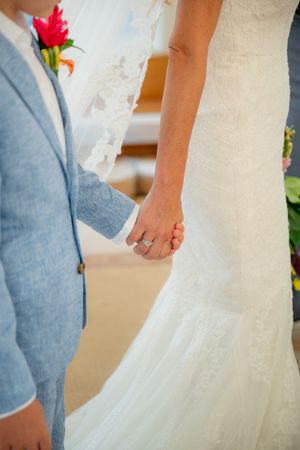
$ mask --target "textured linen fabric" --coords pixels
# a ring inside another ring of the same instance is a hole
[[[34,75],[45,104],[52,120],[57,134],[64,157],[66,159],[66,147],[64,129],[60,111],[56,96],[52,84],[50,80],[35,54],[32,45],[32,36],[28,27],[24,13],[19,12],[16,23],[13,21],[0,11],[0,28],[2,33],[18,50],[28,64]]]
[[[64,396],[65,372],[64,372],[58,376],[37,384],[37,397],[43,407],[51,439],[51,450],[64,450],[65,417]]]
[[[36,55],[50,79],[58,99],[65,131],[67,163],[65,164],[60,144],[54,126],[35,79],[27,63],[13,45],[0,32],[0,100],[1,104],[0,129],[0,208],[1,212],[0,233],[0,294],[1,304],[0,327],[0,415],[16,410],[30,400],[36,392],[36,384],[57,376],[64,370],[73,357],[79,341],[81,330],[86,321],[84,276],[77,272],[77,268],[82,259],[76,223],[77,216],[108,238],[113,238],[128,219],[135,205],[133,201],[98,180],[96,175],[83,171],[78,165],[73,154],[72,131],[67,109],[57,79],[42,60],[37,44],[33,41]]]
[[[206,82],[191,140],[184,190],[184,205],[186,237],[182,250],[175,256],[172,272],[144,326],[121,363],[100,393],[67,419],[66,449],[73,450],[300,450],[300,377],[291,341],[292,319],[292,302],[287,212],[282,167],[282,147],[289,102],[289,86],[287,56],[287,42],[291,24],[298,0],[224,0],[220,17],[209,50]]]

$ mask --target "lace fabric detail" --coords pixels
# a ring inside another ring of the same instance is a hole
[[[196,398],[200,399],[213,383],[216,378],[220,373],[220,371],[224,363],[224,358],[228,357],[228,342],[225,338],[231,330],[232,324],[231,320],[227,317],[222,316],[216,322],[216,327],[211,331],[210,340],[211,345],[204,347],[201,354],[202,363],[200,368],[198,370],[197,380],[195,384],[194,395]]]
[[[92,46],[88,54],[75,54],[74,58],[78,67],[78,77],[75,72],[74,80],[68,78],[62,80],[65,93],[69,105],[72,118],[77,156],[79,161],[85,169],[97,172],[100,177],[104,179],[108,176],[114,164],[117,155],[121,153],[121,148],[129,122],[139,96],[151,52],[156,28],[162,5],[162,0],[131,0],[127,3],[119,1],[115,3],[105,0],[111,4],[109,10],[110,14],[119,14],[121,23],[116,24],[116,30],[112,27],[102,46],[98,50],[96,60],[92,62],[86,60],[94,58]],[[76,42],[84,47],[85,42],[79,29],[72,31],[72,23],[70,33],[75,33]],[[94,13],[101,16],[98,3]],[[88,75],[84,78],[84,70],[88,70]],[[101,46],[101,35],[99,35],[99,46]],[[110,34],[113,42],[110,42]]]
[[[139,39],[135,39],[135,48],[130,44],[125,47],[118,48],[114,55],[107,55],[107,59],[101,61],[101,66],[95,70],[91,84],[82,95],[95,99],[90,103],[89,114],[94,120],[96,118],[104,129],[102,136],[98,139],[89,156],[83,163],[85,169],[97,171],[100,164],[107,160],[108,167],[103,176],[105,179],[111,170],[116,158],[121,152],[121,148],[129,123],[131,115],[136,105],[136,101],[139,96],[147,65],[151,53],[154,34],[160,11],[149,17],[149,6],[140,6],[133,9],[133,15],[130,25]],[[93,94],[97,91],[96,98]]]
[[[269,361],[272,354],[272,350],[275,337],[274,334],[274,329],[270,328],[267,323],[271,316],[272,306],[272,302],[269,298],[256,312],[255,317],[255,321],[253,329],[250,332],[248,347],[249,349],[248,356],[250,364],[252,377],[255,382],[270,384]]]

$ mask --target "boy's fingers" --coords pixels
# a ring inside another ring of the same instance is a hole
[[[184,232],[185,228],[184,224],[182,223],[178,223],[175,225],[175,229],[177,229],[183,232]]]
[[[178,230],[174,230],[173,233],[173,237],[174,239],[178,239],[181,243],[184,241],[184,236],[183,232],[182,232]]]
[[[173,239],[172,242],[172,246],[173,250],[178,251],[181,246],[181,242],[177,239]]]

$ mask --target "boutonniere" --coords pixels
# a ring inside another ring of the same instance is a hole
[[[37,33],[39,45],[43,59],[57,77],[60,64],[68,66],[70,76],[74,70],[74,61],[70,59],[66,59],[62,53],[67,49],[73,47],[82,50],[74,45],[74,40],[69,38],[68,22],[62,18],[63,10],[56,5],[54,8],[53,13],[46,19],[42,19],[35,17],[33,20],[33,26]]]

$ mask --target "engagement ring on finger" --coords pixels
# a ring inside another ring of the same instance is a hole
[[[146,240],[148,239],[143,239],[142,242],[146,247],[151,247],[154,243],[154,241]]]

